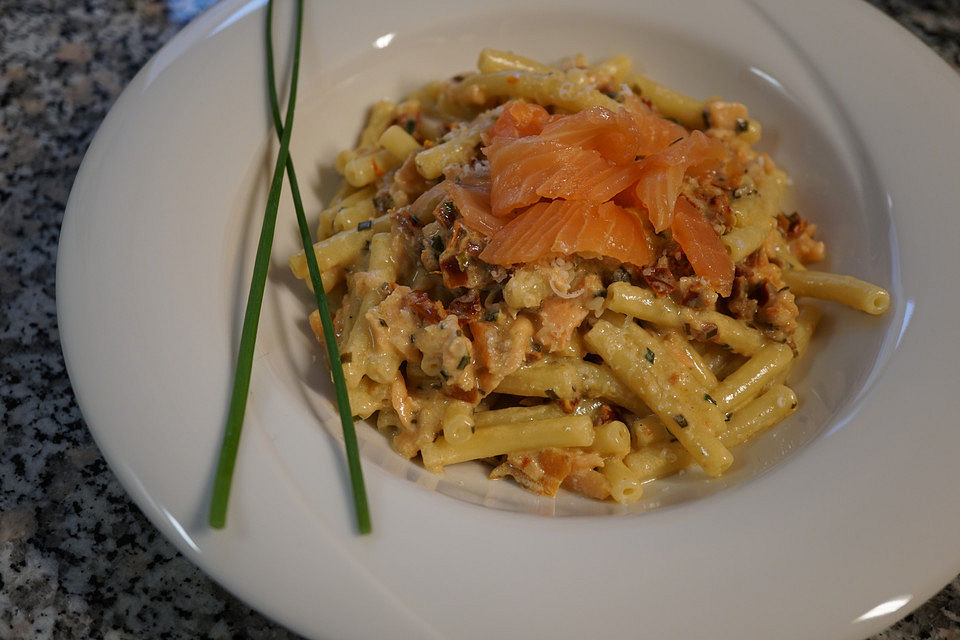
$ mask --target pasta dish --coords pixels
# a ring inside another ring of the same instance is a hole
[[[815,224],[783,206],[789,179],[767,154],[754,148],[762,131],[743,104],[716,99],[700,102],[633,72],[629,58],[619,55],[592,65],[578,55],[549,66],[513,53],[482,50],[477,71],[428,84],[401,101],[374,104],[356,146],[336,157],[343,184],[320,216],[315,251],[325,291],[342,295],[333,322],[354,415],[373,420],[399,454],[439,473],[447,465],[478,459],[491,465],[490,478],[509,477],[531,492],[553,496],[561,487],[595,499],[631,503],[642,497],[642,484],[695,465],[714,478],[734,465],[733,449],[794,413],[799,399],[784,382],[809,344],[820,313],[807,299],[833,300],[874,315],[885,312],[891,300],[885,290],[855,278],[806,268],[826,255]],[[294,274],[310,283],[302,251],[289,259]],[[316,310],[309,320],[318,337],[323,334]]]

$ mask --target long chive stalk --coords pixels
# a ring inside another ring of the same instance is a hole
[[[289,149],[298,82],[302,27],[302,0],[298,0],[295,48],[288,106],[277,159],[271,182],[255,259],[253,274],[243,321],[240,343],[227,421],[216,471],[209,517],[209,523],[214,528],[224,528],[228,501],[247,401],[255,343],[263,297],[285,167],[289,156]]]
[[[330,312],[315,255],[292,159],[289,155],[285,163],[302,243],[320,317],[341,420],[358,529],[362,535],[372,530],[353,417]],[[281,120],[276,87],[272,35],[272,0],[268,4],[267,25],[267,68],[269,97],[272,115],[277,135],[282,137],[285,128]]]

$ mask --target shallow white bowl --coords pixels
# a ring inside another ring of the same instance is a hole
[[[64,353],[83,414],[110,464],[145,513],[185,554],[237,595],[291,628],[309,637],[595,637],[603,633],[716,639],[863,638],[915,608],[960,570],[955,532],[960,524],[958,399],[954,329],[958,183],[958,77],[918,42],[868,6],[830,3],[656,2],[477,2],[309,3],[293,152],[313,212],[335,182],[330,168],[337,151],[351,145],[367,106],[379,97],[397,98],[423,82],[472,68],[482,46],[505,47],[545,61],[580,51],[592,59],[627,52],[653,77],[695,96],[720,95],[746,103],[765,128],[764,146],[795,179],[798,209],[819,224],[831,251],[830,268],[880,283],[893,293],[894,309],[878,319],[830,306],[796,387],[803,403],[796,416],[739,453],[731,474],[713,482],[693,472],[650,487],[643,502],[626,509],[565,495],[554,501],[528,495],[509,482],[489,482],[478,465],[451,470],[441,479],[397,457],[374,429],[359,427],[375,533],[355,536],[338,427],[321,358],[304,320],[308,302],[284,266],[298,240],[288,199],[284,199],[254,368],[254,378],[226,531],[211,531],[205,522],[253,250],[275,148],[266,109],[262,43],[263,2],[225,0],[189,25],[138,74],[97,133],[74,186],[62,231],[57,290]],[[285,2],[276,19],[281,50],[289,44],[290,6]]]

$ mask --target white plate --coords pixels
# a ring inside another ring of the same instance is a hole
[[[653,76],[688,93],[741,99],[766,126],[766,146],[797,181],[800,209],[820,225],[832,251],[831,268],[878,282],[893,292],[893,310],[878,320],[830,307],[800,390],[804,404],[796,416],[741,455],[731,479],[710,484],[690,473],[623,514],[568,496],[555,503],[528,497],[506,482],[488,483],[476,468],[450,474],[442,481],[395,457],[372,429],[360,427],[375,533],[355,536],[341,448],[316,347],[305,328],[306,299],[290,285],[283,262],[297,241],[289,203],[285,198],[258,347],[250,402],[226,530],[210,531],[205,520],[253,248],[274,150],[263,89],[262,2],[225,0],[189,25],[142,70],[117,102],[91,146],[75,184],[62,231],[57,291],[64,352],[81,408],[109,463],[143,511],[190,558],[237,595],[300,634],[330,638],[597,637],[615,632],[636,637],[825,639],[864,638],[922,603],[960,570],[960,484],[957,375],[956,297],[960,87],[956,74],[913,38],[864,3],[769,3],[608,0],[589,2],[475,2],[308,3],[302,79],[293,153],[315,210],[331,184],[330,163],[357,132],[364,107],[379,97],[398,97],[421,82],[471,68],[481,46],[507,47],[545,60],[580,51],[592,58],[627,52]],[[282,3],[277,30],[288,33],[290,3]]]

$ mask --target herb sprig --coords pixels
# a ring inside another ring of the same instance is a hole
[[[289,152],[297,90],[302,35],[303,1],[297,1],[296,32],[289,100],[285,120],[281,121],[276,85],[272,32],[273,0],[268,1],[266,24],[267,81],[273,123],[281,143],[269,193],[243,326],[229,414],[216,474],[210,513],[210,525],[221,529],[225,523],[227,505],[249,387],[252,359],[283,178],[284,168],[287,173],[302,242],[319,312],[333,377],[344,437],[359,533],[369,533],[371,526],[353,419],[329,310],[313,248],[294,167]]]

